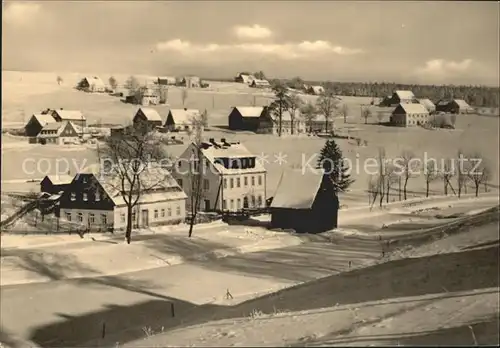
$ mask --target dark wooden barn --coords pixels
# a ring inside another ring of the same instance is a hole
[[[248,131],[260,133],[270,132],[272,131],[273,123],[272,119],[269,114],[267,107],[233,107],[228,117],[228,121],[229,129],[233,130]]]
[[[40,191],[52,194],[56,194],[67,189],[70,185],[73,180],[73,176],[67,175],[51,175],[49,176],[45,176],[40,183]]]
[[[337,227],[339,201],[333,185],[330,179],[321,172],[294,170],[290,170],[283,173],[270,206],[271,216],[271,224],[273,228],[292,229],[299,233],[318,233],[330,230]]]
[[[49,114],[34,114],[29,120],[25,126],[25,135],[31,137],[36,137],[45,126],[50,123],[56,123],[57,121]]]

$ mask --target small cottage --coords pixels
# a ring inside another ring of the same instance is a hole
[[[395,126],[404,127],[412,126],[425,125],[429,123],[429,112],[425,106],[421,104],[409,103],[404,103],[398,105],[393,112],[390,118],[390,123]]]
[[[201,122],[201,115],[200,110],[196,109],[189,109],[186,108],[182,109],[170,109],[165,123],[165,128],[170,131],[192,131],[197,122]]]
[[[98,92],[101,93],[106,92],[106,86],[102,80],[99,77],[95,76],[87,76],[82,79],[78,84],[77,89],[83,90],[87,92],[91,92],[94,93]]]
[[[170,76],[163,76],[157,78],[157,84],[160,85],[167,86],[171,85],[172,86],[176,85],[177,80],[176,77]]]
[[[45,126],[50,123],[56,123],[56,121],[52,115],[48,114],[33,114],[32,116],[27,123],[24,128],[25,130],[25,135],[29,137],[36,137]]]
[[[299,233],[318,233],[337,228],[338,218],[339,201],[333,184],[329,177],[321,171],[309,170],[304,171],[300,170],[286,170],[282,175],[275,194],[270,204],[271,220],[271,225],[273,228],[292,229]]]
[[[268,108],[261,106],[236,106],[232,108],[228,118],[229,129],[234,130],[247,131],[263,133],[272,133],[273,121],[268,112]]]
[[[79,142],[80,135],[76,127],[73,123],[68,121],[63,121],[65,122],[51,123],[47,124],[40,132],[37,136],[37,141],[42,144],[74,144]]]
[[[251,87],[256,88],[269,88],[271,87],[269,81],[266,80],[254,79],[250,84]]]
[[[73,180],[73,177],[69,175],[46,175],[40,183],[40,191],[52,194],[57,194],[67,189],[67,188]]]
[[[239,73],[235,78],[235,82],[243,83],[249,85],[256,79],[254,75],[248,74]]]
[[[159,127],[162,127],[164,123],[160,115],[157,110],[150,108],[146,108],[142,107],[144,108],[139,108],[133,118],[133,123],[134,127],[138,128],[139,127],[143,128],[143,130],[147,132]]]
[[[436,111],[441,112],[457,114],[462,114],[473,113],[474,111],[473,109],[465,100],[461,99],[455,99],[451,100],[440,100],[436,105]]]
[[[309,95],[310,94],[315,95],[320,95],[324,93],[325,91],[325,90],[323,86],[316,85],[314,86],[309,86],[307,91]]]
[[[49,112],[57,122],[62,122],[67,121],[72,123],[76,126],[81,127],[86,127],[86,119],[82,112],[78,110],[66,110],[62,108],[58,110],[52,110]]]

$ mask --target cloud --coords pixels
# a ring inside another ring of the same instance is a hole
[[[229,44],[219,44],[215,43],[205,44],[194,44],[188,41],[184,41],[180,39],[176,39],[158,43],[155,48],[159,51],[163,51],[176,52],[187,57],[200,57],[200,54],[205,54],[204,57],[208,54],[220,54],[226,56],[230,55],[233,58],[238,55],[258,54],[258,55],[274,57],[286,60],[299,59],[304,59],[326,55],[350,55],[363,53],[362,49],[355,49],[332,45],[330,42],[321,40],[313,41],[304,41],[297,43],[285,43],[281,44],[273,43],[251,43]]]
[[[434,59],[426,62],[424,67],[417,68],[416,71],[417,73],[422,75],[437,76],[446,76],[450,74],[466,72],[471,68],[473,63],[472,59],[465,59],[461,62],[449,61],[442,59]]]
[[[32,2],[12,2],[4,5],[5,9],[3,15],[3,20],[7,23],[17,25],[21,25],[29,23],[35,15],[37,15],[41,7],[40,4]]]
[[[237,26],[234,28],[234,32],[238,38],[243,39],[259,39],[268,38],[272,36],[272,31],[268,28],[260,26],[260,25],[255,24],[252,26]]]

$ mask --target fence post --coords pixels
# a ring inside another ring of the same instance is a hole
[[[106,324],[107,323],[103,322],[102,329],[102,338],[105,338],[106,330]]]

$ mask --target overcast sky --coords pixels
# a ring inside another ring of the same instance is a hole
[[[494,2],[379,2],[299,1],[254,2],[234,1],[209,2],[113,1],[63,2],[37,1],[21,2],[5,0],[2,23],[3,35],[3,70],[27,70],[120,73],[143,73],[165,75],[198,74],[205,77],[230,77],[243,70],[263,70],[268,76],[340,81],[384,81],[430,83],[458,83],[499,85],[499,4]]]

